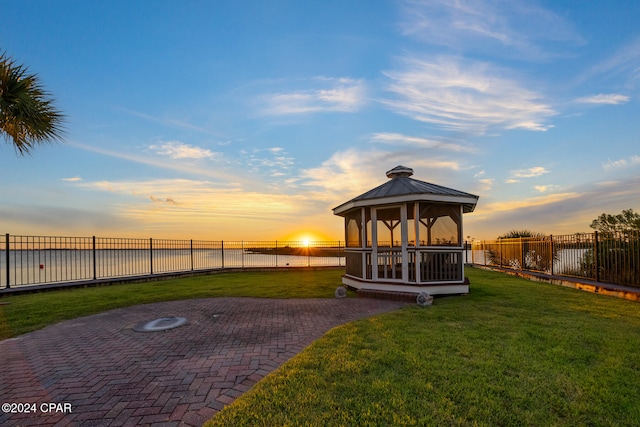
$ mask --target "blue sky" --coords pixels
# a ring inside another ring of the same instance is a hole
[[[290,239],[343,239],[343,223],[330,209],[386,181],[385,172],[399,164],[414,168],[414,178],[480,195],[475,212],[465,216],[465,236],[487,240],[516,228],[556,234],[590,231],[589,223],[600,214],[640,208],[640,3],[635,1],[182,1],[164,0],[91,2],[65,0],[16,2],[0,0],[4,18],[0,30],[0,48],[38,75],[66,116],[66,143],[39,147],[32,156],[19,157],[8,143],[0,142],[0,232],[13,234],[82,235],[241,240]]]

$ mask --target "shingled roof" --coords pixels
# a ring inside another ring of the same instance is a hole
[[[357,207],[416,201],[426,201],[462,204],[464,213],[472,212],[477,204],[478,196],[457,190],[434,184],[410,178],[414,171],[410,168],[400,165],[386,172],[389,181],[342,204],[333,209],[334,214],[340,215]]]

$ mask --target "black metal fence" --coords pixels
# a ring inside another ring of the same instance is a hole
[[[0,241],[0,289],[18,286],[129,277],[168,273],[230,268],[345,266],[344,242],[258,241],[218,241],[120,238],[31,236],[6,234]]]
[[[472,264],[492,265],[517,270],[535,271],[558,276],[585,278],[599,282],[630,286],[640,287],[640,232],[614,233],[601,233],[595,232],[566,235],[554,235],[532,238],[520,238],[474,241],[472,245]]]

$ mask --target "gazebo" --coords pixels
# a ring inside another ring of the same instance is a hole
[[[464,249],[462,215],[473,211],[478,201],[478,196],[411,178],[413,169],[403,166],[397,166],[386,173],[389,181],[334,208],[333,213],[345,218],[346,262],[346,273],[342,279],[342,284],[360,291],[374,291],[406,293],[418,295],[426,291],[429,295],[448,294],[465,294],[469,292],[469,283],[464,277],[463,253]]]

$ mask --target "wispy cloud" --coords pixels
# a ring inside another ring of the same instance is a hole
[[[543,132],[553,126],[548,123],[548,118],[557,114],[550,106],[542,100],[543,96],[527,88],[525,84],[503,76],[504,72],[487,63],[458,59],[450,57],[441,57],[435,60],[424,60],[407,56],[402,70],[385,72],[391,81],[387,90],[397,96],[381,101],[394,111],[418,121],[429,123],[444,129],[479,134],[485,134],[489,128],[506,129],[523,129]]]
[[[542,196],[524,199],[496,202],[484,205],[482,209],[482,214],[486,216],[491,213],[536,207],[542,206],[564,201],[575,198],[580,197],[582,193],[572,192],[567,192],[565,193],[558,193]]]
[[[403,34],[413,37],[426,43],[449,47],[459,51],[468,51],[488,53],[503,56],[518,56],[518,59],[541,60],[561,54],[568,55],[568,48],[584,43],[582,38],[571,23],[552,11],[542,8],[528,1],[489,2],[482,0],[453,1],[445,0],[406,0],[404,4],[404,17],[400,28]],[[555,41],[554,50],[549,51],[548,41]],[[565,51],[558,51],[564,47]]]
[[[163,199],[164,198],[159,198],[155,197],[152,195],[149,196],[152,202],[156,203],[172,205],[177,205],[178,203],[172,198],[168,197]]]
[[[577,103],[591,104],[605,104],[614,105],[626,103],[630,100],[629,96],[618,94],[599,94],[595,95],[575,99]]]
[[[630,201],[636,200],[640,183],[640,176],[635,176],[616,181],[608,181],[587,183],[567,192],[544,194],[536,197],[515,199],[504,201],[491,200],[485,199],[474,213],[465,220],[467,227],[474,223],[481,223],[480,231],[488,238],[492,238],[510,229],[526,227],[537,231],[556,234],[563,234],[581,231],[591,231],[589,225],[596,216],[603,212],[615,213],[629,208]]]
[[[211,217],[236,215],[244,217],[253,216],[285,216],[295,212],[295,195],[262,193],[234,188],[220,188],[217,184],[210,181],[183,179],[157,179],[138,181],[107,181],[85,182],[78,185],[84,188],[111,192],[128,198],[130,202],[122,202],[121,206],[135,206],[138,211],[147,210],[151,213],[155,206],[164,205],[167,209],[175,208],[177,212],[190,212],[196,214],[207,215]]]
[[[186,129],[214,136],[221,136],[219,133],[203,127],[193,124],[186,120],[182,120],[171,117],[158,117],[145,113],[124,108],[120,108],[120,110],[130,115],[144,119],[151,122],[159,124],[163,126]]]
[[[485,178],[477,180],[478,184],[479,184],[476,191],[482,192],[486,192],[491,190],[493,188],[494,184],[494,179],[492,178]]]
[[[539,192],[542,193],[548,192],[554,190],[558,188],[558,186],[556,185],[551,184],[549,185],[538,185],[534,186],[534,189]]]
[[[52,206],[48,204],[36,204],[7,206],[3,204],[0,208],[0,216],[6,229],[26,229],[31,235],[47,235],[54,230],[63,230],[72,235],[92,235],[99,229],[102,234],[106,230],[115,230],[114,235],[122,237],[132,228],[137,231],[136,236],[139,235],[140,224],[133,224],[129,221],[113,216],[110,211],[92,204],[84,204],[79,207],[71,206]]]
[[[434,139],[419,137],[405,135],[397,133],[375,133],[371,135],[372,142],[374,142],[391,145],[403,146],[412,146],[424,148],[431,148],[455,151],[456,152],[475,152],[474,148],[451,142]]]
[[[72,182],[77,182],[82,181],[82,178],[78,176],[76,176],[74,177],[66,178],[62,178],[63,181]]]
[[[581,83],[595,77],[602,77],[607,78],[621,75],[626,75],[626,83],[630,86],[635,86],[639,77],[640,71],[640,36],[636,38],[614,51],[611,55],[595,64],[595,65],[588,69],[578,78],[578,82]]]
[[[178,141],[170,141],[162,143],[150,145],[148,148],[158,154],[167,156],[173,159],[194,159],[213,158],[217,155],[210,150],[201,148]]]
[[[362,106],[365,100],[365,86],[362,81],[348,78],[317,78],[308,83],[311,87],[319,85],[323,87],[275,93],[264,96],[261,101],[263,113],[269,115],[290,115],[321,112],[355,112]]]
[[[621,169],[640,165],[640,156],[634,155],[627,159],[609,160],[601,166],[606,170]]]
[[[287,153],[282,147],[271,147],[264,149],[257,148],[250,150],[241,150],[241,153],[243,161],[249,169],[259,173],[266,171],[272,177],[279,177],[286,176],[292,169],[296,160]]]
[[[537,177],[551,172],[543,167],[537,166],[539,167],[531,167],[533,168],[515,170],[511,171],[511,176],[515,178],[530,178]]]
[[[210,178],[215,178],[225,182],[230,182],[234,183],[242,181],[251,182],[251,178],[239,175],[222,167],[215,168],[211,167],[201,167],[181,162],[145,155],[120,151],[111,150],[95,146],[87,145],[69,140],[68,144],[77,148],[88,151],[137,163],[149,165],[163,169],[172,170],[184,173],[197,175]]]

